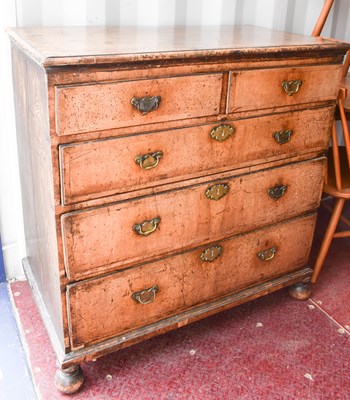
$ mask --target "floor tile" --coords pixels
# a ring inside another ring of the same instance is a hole
[[[349,246],[341,239],[333,243],[318,282],[314,287],[311,301],[300,302],[290,298],[285,289],[190,325],[104,357],[96,361],[82,364],[86,379],[82,391],[71,397],[75,399],[108,400],[260,400],[350,400],[350,381],[349,377],[350,357],[350,336],[340,325],[347,327],[350,313],[348,282]],[[16,306],[19,313],[30,355],[30,362],[36,386],[42,400],[68,399],[54,389],[55,358],[47,335],[33,301],[29,286],[26,282],[16,282],[11,285]],[[329,214],[329,202],[323,203],[310,261],[315,259]]]
[[[6,283],[0,283],[0,400],[34,400],[36,397],[26,360],[26,356],[22,346],[14,317],[11,303],[9,297],[8,287]]]
[[[323,266],[317,282],[313,287],[312,299],[327,313],[346,329],[350,332],[350,242],[350,238],[339,238],[333,240]],[[311,257],[311,264],[316,259],[317,253],[332,211],[332,201],[327,201],[322,207],[320,211]],[[348,219],[350,215],[350,202],[348,202],[343,214]],[[350,229],[350,227],[345,225],[344,223],[340,223],[338,229]]]
[[[265,297],[137,345],[83,365],[86,379],[83,389],[73,399],[116,399],[120,400],[173,399],[199,400],[222,399],[349,399],[350,383],[348,376],[350,357],[349,335],[339,333],[337,325],[309,302],[299,302],[290,298],[284,290]],[[54,390],[53,381],[55,369],[55,359],[40,319],[34,308],[27,283],[18,282],[12,285],[12,290],[20,294],[15,299],[22,321],[30,351],[31,362],[37,387],[43,400],[67,399]]]

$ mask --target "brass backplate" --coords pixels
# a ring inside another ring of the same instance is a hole
[[[275,140],[278,144],[284,144],[290,141],[292,136],[293,132],[292,130],[283,130],[281,131],[277,131],[273,133],[273,136]]]
[[[203,261],[212,262],[222,254],[223,249],[221,246],[217,245],[218,246],[213,246],[208,248],[203,252],[200,255],[200,259]]]
[[[156,152],[140,155],[135,158],[135,161],[142,169],[147,170],[154,168],[158,165],[160,160],[163,156],[163,152],[161,151],[156,151]]]
[[[226,184],[217,184],[210,187],[206,190],[205,194],[208,199],[215,200],[219,200],[227,194],[229,190],[229,186]]]
[[[134,96],[131,100],[131,104],[139,111],[144,115],[145,115],[149,112],[158,109],[161,100],[161,96],[156,96],[148,97],[150,96],[146,96],[141,98],[135,97]]]
[[[285,92],[288,96],[291,96],[299,91],[300,87],[302,84],[302,80],[292,80],[290,81],[283,81],[282,83],[282,87]]]
[[[152,302],[156,299],[156,294],[159,290],[159,288],[157,284],[152,287],[138,292],[134,292],[131,297],[132,297],[132,299],[141,304],[148,304]]]
[[[269,189],[268,190],[268,194],[272,199],[277,200],[283,196],[286,192],[288,187],[287,185],[278,185]]]
[[[269,261],[273,259],[277,251],[277,249],[274,245],[272,248],[262,251],[258,252],[257,255],[260,260],[265,261]]]
[[[223,142],[233,135],[236,129],[232,126],[227,124],[223,124],[221,125],[216,127],[211,130],[210,135],[213,139],[222,143]]]

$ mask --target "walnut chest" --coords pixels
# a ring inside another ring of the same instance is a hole
[[[311,270],[308,260],[325,171],[325,158],[337,95],[343,58],[348,46],[342,43],[253,27],[213,28],[53,28],[9,30],[12,46],[16,113],[27,252],[24,266],[58,358],[57,387],[66,394],[76,391],[83,382],[81,363],[293,284],[292,295],[306,299]]]

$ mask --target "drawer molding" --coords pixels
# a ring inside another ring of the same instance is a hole
[[[84,343],[103,339],[144,326],[174,314],[240,290],[255,283],[269,280],[296,270],[307,264],[317,214],[313,213],[305,216],[286,221],[247,233],[229,238],[207,247],[201,247],[107,275],[68,285],[69,310],[72,327],[72,342],[75,348]],[[150,305],[146,309],[140,308],[138,303]],[[292,234],[298,231],[298,235]]]
[[[320,66],[309,66],[273,68],[270,69],[238,71],[233,73],[232,84],[230,89],[229,113],[266,109],[333,100],[336,100],[338,93],[338,83],[341,77],[341,65],[324,65]]]
[[[161,77],[150,79],[145,79],[118,81],[56,86],[56,131],[59,136],[71,135],[106,130],[153,124],[162,124],[173,121],[204,117],[215,116],[219,114],[222,94],[223,73],[213,72],[214,73]]]
[[[99,342],[87,344],[85,347],[72,347],[73,352],[66,354],[62,361],[64,366],[68,366],[72,363],[77,362],[87,361],[103,355],[104,353],[127,347],[154,336],[186,325],[221,311],[227,310],[250,300],[256,299],[262,296],[298,282],[304,282],[309,281],[313,270],[307,265],[300,269],[268,281],[248,286],[242,290],[201,305],[192,308],[188,310],[145,326]],[[73,334],[70,327],[70,335]]]
[[[235,131],[225,142],[215,141],[209,133],[218,128],[218,124],[206,124],[167,131],[160,131],[116,138],[112,138],[79,143],[63,144],[59,146],[61,189],[62,204],[66,205],[86,200],[103,199],[108,202],[108,197],[120,194],[158,187],[165,184],[175,184],[186,180],[251,166],[298,155],[327,149],[331,127],[331,117],[334,111],[334,106],[288,113],[238,120],[228,123],[234,127]],[[146,168],[148,172],[141,170],[142,165]]]
[[[223,184],[213,182],[196,185],[158,194],[90,209],[63,214],[61,218],[65,263],[68,279],[77,280],[114,270],[118,270],[169,254],[215,241],[303,214],[312,211],[318,207],[325,168],[325,157],[259,171],[249,174],[231,177],[226,180],[230,188],[224,197],[217,201],[208,199],[205,194],[208,188]],[[280,186],[279,181],[288,186],[288,194],[274,200],[268,195],[268,189]],[[143,227],[136,227],[142,235],[135,235],[135,231],[126,228],[135,225],[142,225],[145,221],[146,241],[142,236]],[[311,191],[307,189],[311,186],[318,189]],[[160,217],[161,221],[149,222]],[[246,204],[253,204],[253,210]],[[162,229],[156,229],[160,222]]]

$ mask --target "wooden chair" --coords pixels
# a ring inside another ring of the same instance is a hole
[[[323,7],[317,21],[312,33],[311,36],[315,37],[320,36],[324,26],[334,2],[334,0],[325,0]]]
[[[335,206],[318,254],[315,264],[311,282],[316,283],[333,238],[339,238],[350,237],[350,230],[340,231],[336,232],[343,208],[346,200],[350,200],[350,139],[348,125],[348,121],[350,121],[350,98],[346,97],[350,89],[350,76],[348,72],[350,61],[350,51],[344,61],[343,72],[343,80],[339,91],[336,114],[336,119],[340,119],[341,123],[343,137],[345,146],[340,146],[338,142],[338,137],[336,127],[336,123],[334,120],[331,138],[332,140],[332,145],[329,149],[328,160],[328,165],[324,188],[324,193],[331,196],[335,199]],[[311,36],[319,36],[322,30],[334,1],[335,0],[326,0],[320,15]]]

